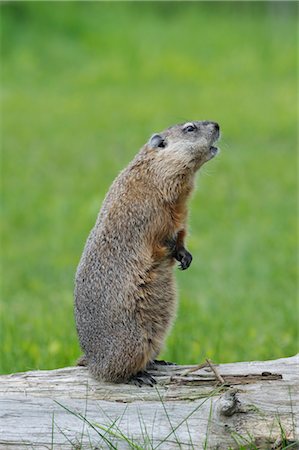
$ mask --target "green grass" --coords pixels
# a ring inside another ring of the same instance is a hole
[[[115,176],[126,165],[149,136],[171,124],[191,119],[208,119],[220,121],[223,134],[221,156],[205,166],[198,178],[197,190],[191,201],[189,248],[195,260],[187,272],[176,272],[180,301],[178,316],[162,357],[182,363],[197,363],[208,357],[221,362],[274,358],[292,355],[297,351],[296,232],[296,145],[296,93],[296,21],[298,17],[296,3],[161,3],[75,3],[8,2],[1,5],[2,21],[2,177],[3,194],[1,340],[2,346],[1,373],[32,369],[48,369],[71,364],[79,354],[73,316],[73,278],[85,240],[94,222],[104,196]]]

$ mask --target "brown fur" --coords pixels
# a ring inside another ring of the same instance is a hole
[[[196,133],[189,136],[182,125],[174,126],[155,136],[140,151],[136,157],[113,183],[106,197],[94,228],[90,233],[76,275],[75,300],[75,316],[80,343],[85,355],[81,363],[87,364],[92,374],[99,379],[118,382],[127,380],[146,368],[147,364],[158,355],[175,315],[176,307],[176,295],[173,274],[173,267],[176,259],[181,262],[182,268],[189,267],[192,257],[185,247],[187,212],[187,202],[193,188],[195,174],[199,167],[211,157],[211,145],[219,134],[213,122],[195,122]]]

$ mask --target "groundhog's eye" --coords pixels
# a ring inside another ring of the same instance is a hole
[[[191,132],[195,131],[196,127],[192,124],[187,124],[183,129],[184,132]]]

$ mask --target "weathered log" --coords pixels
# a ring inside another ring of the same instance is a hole
[[[209,366],[198,368],[194,366],[160,366],[158,370],[150,371],[157,381],[156,387],[138,387],[133,385],[100,383],[92,378],[85,367],[73,367],[47,371],[36,371],[0,376],[0,448],[18,449],[29,448],[39,449],[104,448],[164,449],[189,448],[201,449],[256,448],[266,449],[277,448],[298,448],[299,420],[299,355],[290,358],[261,362],[248,362],[218,365],[214,371]]]

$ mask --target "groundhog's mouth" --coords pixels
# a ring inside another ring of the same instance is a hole
[[[209,149],[209,153],[210,159],[214,157],[218,154],[219,150],[217,147],[211,146]]]
[[[219,152],[219,148],[213,145],[210,145],[208,155],[208,160],[209,160],[215,157]],[[214,133],[211,142],[210,140],[210,144],[215,144],[218,140],[220,137],[220,130],[218,124],[216,130]]]

